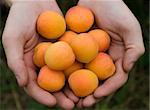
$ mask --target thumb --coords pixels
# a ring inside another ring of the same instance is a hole
[[[128,49],[125,53],[123,61],[124,70],[127,72],[129,72],[132,68],[134,64],[138,59],[144,52],[144,49],[142,49],[135,47],[130,47],[130,49]]]
[[[16,77],[17,81],[20,86],[25,86],[27,83],[28,76],[27,71],[23,58],[23,44],[25,44],[20,41],[19,40],[17,37],[10,36],[6,36],[6,34],[4,35],[3,33],[3,37],[2,39],[5,52],[7,58],[7,62],[10,69],[12,70]]]
[[[138,59],[141,55],[143,55],[145,50],[144,46],[141,32],[140,26],[138,23],[138,25],[133,28],[135,29],[133,29],[129,32],[125,33],[123,38],[125,45],[125,50],[126,50],[124,55],[123,64],[124,70],[128,73],[132,68],[134,64]]]

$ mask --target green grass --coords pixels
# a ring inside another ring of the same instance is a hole
[[[148,18],[149,20],[148,13],[148,2],[140,0],[132,1],[128,0],[124,1],[127,3],[129,7],[138,19],[140,22],[142,27],[143,33],[144,43],[146,48],[146,52],[138,61],[130,73],[129,79],[127,83],[114,94],[106,98],[102,101],[90,108],[86,108],[85,110],[148,110],[149,108],[149,56],[149,43],[148,45],[149,39],[148,40],[149,32],[149,25]],[[7,66],[4,51],[2,46],[1,39],[0,40],[0,58],[1,56],[0,63],[0,110],[61,110],[59,107],[51,108],[44,106],[35,101],[25,93],[23,89],[18,86],[15,78],[13,74],[9,69]],[[57,0],[64,13],[68,10],[67,9],[76,4],[75,0]],[[0,35],[2,35],[2,31],[4,27],[5,22],[8,12],[8,8],[5,7],[2,14],[1,20]]]

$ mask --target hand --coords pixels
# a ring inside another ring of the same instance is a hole
[[[63,92],[58,92],[53,94],[53,95],[46,91],[40,88],[36,82],[37,76],[34,65],[32,61],[33,49],[37,43],[41,40],[36,32],[36,20],[40,13],[45,10],[52,10],[56,11],[61,14],[62,14],[55,0],[50,0],[44,1],[46,0],[42,1],[31,1],[25,2],[27,1],[19,2],[14,2],[10,10],[5,27],[3,34],[2,41],[3,39],[3,44],[7,59],[8,65],[10,68],[14,73],[17,79],[19,85],[24,87],[25,91],[32,97],[39,102],[48,106],[53,106],[57,103],[60,106],[65,109],[71,109],[74,107],[74,103],[63,94]]]
[[[78,4],[79,5],[87,7],[92,10],[95,16],[96,22],[99,28],[101,28],[106,31],[108,32],[111,37],[111,42],[110,47],[108,51],[113,60],[114,60],[116,68],[116,72],[113,76],[108,79],[101,85],[97,88],[93,94],[88,96],[83,99],[80,99],[79,103],[76,105],[79,107],[87,107],[91,106],[97,102],[98,100],[102,100],[105,97],[113,93],[122,86],[124,85],[128,78],[128,73],[132,68],[134,64],[138,59],[144,52],[145,51],[142,36],[141,29],[139,24],[137,20],[128,8],[124,3],[124,2],[120,0],[114,1],[110,1],[84,0],[80,0]]]

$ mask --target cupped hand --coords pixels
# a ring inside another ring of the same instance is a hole
[[[125,84],[128,78],[128,74],[129,72],[132,68],[134,64],[138,59],[144,52],[145,51],[143,42],[141,29],[139,24],[137,20],[132,13],[128,8],[123,1],[119,0],[106,1],[102,0],[103,1],[97,0],[80,0],[78,4],[79,5],[87,7],[92,10],[95,16],[97,26],[102,29],[109,33],[111,40],[110,48],[109,48],[108,52],[112,58],[114,62],[116,67],[116,71],[114,75],[108,79],[101,85],[97,88],[93,94],[86,97],[82,99],[80,99],[77,105],[79,107],[89,107],[96,103],[96,102],[113,93],[119,89],[119,88]]]
[[[8,65],[15,75],[19,85],[24,87],[25,91],[32,97],[39,102],[45,105],[49,106],[53,106],[57,103],[60,106],[65,109],[71,109],[74,107],[74,103],[61,92],[59,92],[51,94],[48,92],[40,88],[36,82],[37,76],[35,67],[32,61],[33,51],[33,49],[38,42],[40,42],[40,39],[36,31],[36,20],[41,12],[45,11],[46,10],[52,10],[62,14],[55,0],[46,0],[42,1],[17,1],[12,4],[7,20],[3,34],[2,38],[3,44],[7,59]]]

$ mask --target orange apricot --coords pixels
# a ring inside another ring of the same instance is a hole
[[[45,38],[50,39],[56,39],[58,38],[65,32],[66,28],[66,24],[64,19],[61,15],[56,12],[52,11],[46,11],[42,13],[41,13],[39,17],[38,16],[37,25],[37,30],[39,33],[40,34]]]
[[[88,63],[95,58],[98,53],[98,45],[96,41],[91,37],[90,36],[88,33],[80,33],[82,34],[78,34],[76,38],[72,40],[71,44],[70,44],[76,56],[76,59],[80,62],[84,63]]]
[[[62,71],[59,71],[53,70],[47,67],[49,66],[46,65],[44,66],[43,66],[40,70],[37,80],[39,86],[44,89],[50,92],[55,92],[61,90],[65,84],[65,76]]]
[[[97,76],[92,71],[85,69],[82,69],[78,70],[74,72],[70,75],[68,80],[69,84],[70,87],[75,94],[75,95],[80,97],[84,97],[91,94],[98,86],[99,81],[98,80]]]
[[[72,39],[74,39],[77,35],[75,32],[71,31],[67,31],[61,36],[62,37],[58,40],[66,42],[69,44],[71,43]]]
[[[112,76],[115,72],[115,66],[112,59],[111,58],[108,54],[101,52],[100,52],[94,60],[87,64],[86,65],[85,67],[90,70],[94,72],[98,76],[99,80],[104,80]]]
[[[74,63],[75,59],[75,56],[72,49],[69,45],[68,43],[62,41],[58,41],[58,42],[52,44],[47,50],[45,54],[45,62],[48,66],[50,68],[56,70],[63,70],[67,68]]]
[[[102,52],[106,51],[109,47],[110,43],[110,38],[108,34],[106,34],[108,33],[100,29],[94,29],[96,30],[92,30],[88,32],[98,43],[99,47],[99,51]]]
[[[83,69],[83,64],[79,62],[75,61],[73,64],[66,69],[64,71],[65,76],[68,77],[70,76],[70,74],[77,70],[81,69],[82,67]]]
[[[47,49],[52,43],[50,42],[44,42],[40,43],[36,46],[34,50],[33,61],[36,66],[41,67],[45,65],[44,56]]]
[[[94,16],[91,10],[85,7],[81,6],[75,6],[71,8],[67,11],[67,12],[65,17],[67,25],[69,28],[70,29],[73,31],[78,32],[76,33],[84,32],[88,31],[93,24],[94,22]]]

